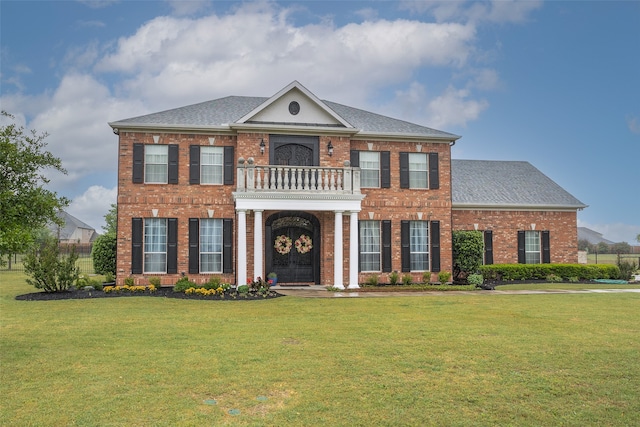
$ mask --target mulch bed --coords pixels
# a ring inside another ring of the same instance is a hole
[[[20,295],[15,297],[16,300],[27,301],[44,301],[57,300],[80,299],[111,298],[152,297],[158,297],[197,300],[239,301],[246,301],[271,299],[285,296],[274,291],[270,291],[267,295],[263,295],[250,293],[244,294],[225,294],[224,297],[217,295],[206,295],[192,294],[188,295],[184,293],[174,292],[172,288],[161,288],[152,293],[147,291],[134,293],[128,292],[112,292],[106,293],[102,291],[90,290],[92,291],[78,290],[73,290],[61,292],[39,292]]]

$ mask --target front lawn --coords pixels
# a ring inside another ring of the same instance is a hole
[[[15,295],[34,291],[18,273],[1,273],[0,280],[1,359],[0,382],[0,425],[41,426],[97,425],[112,426],[189,426],[212,425],[256,426],[313,425],[340,426],[401,425],[476,426],[495,425],[640,425],[640,294],[494,295],[484,292],[468,295],[450,293],[413,297],[357,298],[281,298],[257,301],[198,301],[149,297],[54,301],[15,301]]]

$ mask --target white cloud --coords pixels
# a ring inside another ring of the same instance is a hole
[[[463,22],[476,23],[517,23],[526,21],[531,13],[542,6],[542,1],[538,0],[523,1],[509,0],[475,1],[415,1],[410,0],[402,2],[403,7],[417,13],[429,13],[433,15],[438,22],[451,21],[451,20]]]
[[[100,186],[91,186],[82,194],[74,198],[67,209],[67,212],[95,228],[98,233],[102,233],[105,225],[104,216],[109,210],[112,204],[116,203],[117,197],[117,187],[110,189]]]
[[[577,223],[578,227],[585,227],[598,232],[602,234],[605,239],[615,242],[626,242],[632,245],[639,245],[635,238],[640,232],[640,225],[636,225],[620,223],[602,224],[594,224],[578,219]]]
[[[481,112],[488,108],[489,104],[487,100],[478,100],[470,99],[470,91],[467,89],[457,89],[450,86],[443,94],[430,101],[427,107],[428,121],[431,125],[430,126],[441,129],[453,126],[465,126],[467,122],[478,118]]]
[[[635,134],[640,134],[640,119],[637,117],[632,115],[628,115],[626,118],[627,125],[630,131]]]
[[[130,76],[117,88],[133,97],[144,99],[160,108],[168,108],[231,94],[269,96],[291,81],[296,79],[327,99],[361,105],[379,89],[394,84],[401,84],[421,67],[440,66],[460,68],[466,64],[474,50],[475,30],[472,26],[453,23],[436,24],[405,20],[377,20],[337,27],[331,22],[295,26],[288,21],[289,9],[276,9],[275,5],[260,3],[240,6],[233,14],[219,16],[213,15],[195,19],[168,17],[158,17],[142,26],[133,35],[119,39],[115,49],[98,61],[95,68],[96,72],[117,72]]]

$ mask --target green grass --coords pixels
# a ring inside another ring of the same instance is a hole
[[[578,290],[601,289],[636,289],[640,288],[640,283],[622,284],[587,283],[577,283],[563,282],[561,283],[528,283],[518,284],[520,283],[500,285],[496,286],[496,290],[504,291],[511,290]]]
[[[291,297],[249,302],[176,300],[150,297],[36,302],[14,301],[15,295],[32,291],[19,273],[1,273],[0,278],[1,359],[0,382],[0,425],[33,426],[190,426],[213,425],[255,426],[312,425],[341,426],[401,425],[476,426],[499,425],[537,426],[544,425],[640,425],[640,300],[639,294],[457,295],[453,293],[408,297],[307,299]]]

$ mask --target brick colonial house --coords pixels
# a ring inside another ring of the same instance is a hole
[[[276,271],[279,283],[306,283],[355,288],[373,273],[384,282],[391,271],[407,272],[420,282],[427,271],[435,282],[439,271],[452,271],[452,230],[484,230],[486,263],[544,262],[577,262],[577,211],[585,206],[527,162],[495,162],[451,159],[451,148],[459,136],[320,99],[295,80],[270,98],[234,96],[110,123],[119,138],[117,283],[132,275],[137,283],[146,283],[145,277],[160,276],[164,284],[173,284],[183,273],[200,283],[217,274],[230,283],[245,284],[246,280]]]

